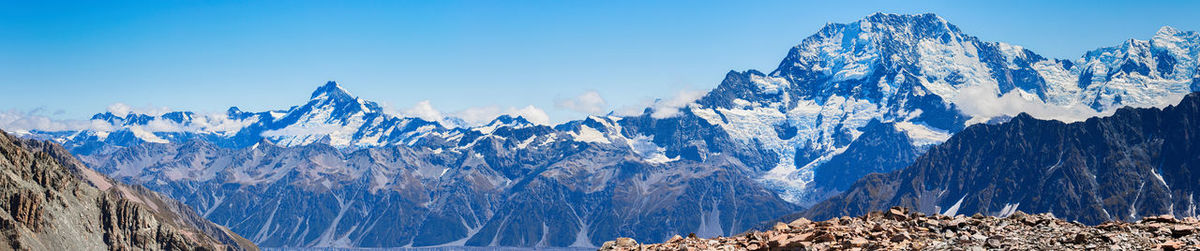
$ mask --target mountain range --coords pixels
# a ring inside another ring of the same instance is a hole
[[[847,24],[829,24],[791,49],[773,72],[730,71],[718,86],[699,99],[675,111],[649,109],[637,116],[592,116],[555,125],[537,125],[520,117],[502,116],[485,125],[471,126],[390,114],[375,103],[356,97],[332,81],[315,90],[307,103],[280,110],[247,113],[235,107],[220,115],[178,111],[161,114],[97,114],[91,118],[96,129],[76,131],[28,131],[19,135],[59,142],[93,169],[124,182],[141,185],[182,201],[210,220],[267,247],[411,247],[438,245],[592,247],[621,235],[659,242],[675,234],[730,235],[808,207],[831,208],[823,217],[879,208],[875,205],[843,209],[828,204],[865,189],[859,179],[871,173],[889,173],[932,158],[952,136],[1008,120],[1029,121],[1029,116],[1012,116],[1022,112],[1053,119],[1072,120],[1123,113],[1118,108],[1163,106],[1200,87],[1200,34],[1164,27],[1150,40],[1128,40],[1119,45],[1090,51],[1077,60],[1049,59],[1016,45],[979,40],[934,14],[902,15],[880,13]],[[966,211],[993,212],[994,202],[975,200],[965,202]],[[929,206],[948,206],[940,193]]]

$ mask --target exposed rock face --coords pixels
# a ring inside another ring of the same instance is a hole
[[[709,239],[675,237],[664,243],[640,245],[635,239],[621,238],[605,243],[601,250],[849,250],[853,249],[878,250],[976,250],[992,249],[1015,250],[1144,250],[1152,249],[1171,250],[1196,250],[1200,242],[1200,222],[1195,218],[1176,219],[1170,216],[1148,217],[1137,223],[1109,222],[1095,226],[1089,226],[1056,218],[1049,214],[1030,215],[1018,211],[1005,218],[977,215],[971,217],[938,215],[929,216],[898,207],[882,212],[873,212],[861,217],[842,217],[816,223],[802,218],[788,224],[778,223],[769,231],[753,231],[733,237],[721,237]]]
[[[1178,104],[1161,110],[1123,108],[1113,115],[1070,124],[1035,119],[1023,114],[1004,124],[973,126],[957,134],[946,143],[933,148],[908,168],[888,174],[872,174],[860,179],[846,192],[819,204],[802,214],[810,218],[827,219],[845,215],[857,215],[894,206],[912,207],[924,213],[1006,215],[1018,209],[1031,212],[1047,212],[1066,219],[1092,224],[1110,220],[1136,221],[1142,217],[1156,215],[1197,216],[1195,194],[1200,183],[1200,102],[1200,93],[1192,93]]]
[[[1093,51],[1076,60],[1049,59],[1015,45],[985,41],[968,34],[934,14],[900,15],[879,13],[851,23],[827,25],[792,48],[774,71],[733,71],[714,89],[690,104],[655,103],[641,114],[595,116],[551,126],[533,124],[520,117],[503,116],[486,125],[468,125],[451,118],[433,121],[387,113],[379,104],[354,96],[333,81],[316,89],[305,103],[285,109],[253,112],[232,108],[222,115],[176,111],[160,115],[101,113],[90,121],[111,126],[92,131],[29,132],[29,136],[57,140],[105,175],[168,194],[264,246],[313,247],[385,247],[449,245],[490,246],[595,246],[597,241],[626,235],[652,241],[666,240],[671,234],[693,232],[703,237],[740,232],[765,219],[773,219],[847,190],[863,174],[894,171],[909,166],[924,152],[969,125],[991,120],[997,114],[970,114],[963,109],[980,97],[1004,96],[1103,113],[1125,105],[1148,106],[1197,88],[1200,34],[1164,28],[1150,41],[1132,40],[1120,46]]]
[[[182,205],[145,190],[117,183],[81,165],[62,148],[46,142],[13,138],[0,130],[0,235],[0,249],[37,250],[258,250],[254,245],[221,227],[201,219]]]

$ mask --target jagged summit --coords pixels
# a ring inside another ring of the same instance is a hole
[[[906,15],[878,13],[850,23],[829,23],[815,34],[805,39],[801,43],[790,50],[788,56],[780,63],[779,68],[771,75],[785,75],[796,71],[795,67],[802,67],[809,70],[818,70],[826,68],[833,71],[840,66],[854,63],[855,59],[874,59],[881,54],[888,54],[889,57],[878,58],[883,63],[902,63],[911,58],[900,57],[892,59],[891,55],[902,56],[911,56],[915,51],[911,48],[922,40],[930,38],[948,42],[953,39],[973,39],[975,38],[963,35],[959,29],[942,18],[934,14]],[[900,62],[892,62],[897,58]],[[839,57],[827,57],[831,55]]]
[[[366,112],[370,113],[383,111],[377,103],[356,97],[351,94],[334,81],[328,81],[326,84],[319,87],[313,92],[308,105],[317,106],[330,106],[334,109],[344,110],[345,109],[352,109],[344,112]]]
[[[342,98],[354,98],[351,94],[343,88],[335,81],[328,81],[327,83],[317,88],[312,94],[310,98],[313,99],[318,99],[319,97]]]
[[[522,116],[516,116],[505,114],[503,114],[494,119],[486,125],[489,126],[507,125],[510,126],[526,126],[533,124]]]
[[[863,31],[881,34],[899,35],[906,34],[911,34],[917,36],[933,37],[953,33],[961,33],[958,27],[950,23],[943,18],[933,13],[912,14],[876,13],[855,22],[844,24],[838,24],[836,23],[828,25],[822,30],[834,30],[846,27],[851,27],[856,26]]]

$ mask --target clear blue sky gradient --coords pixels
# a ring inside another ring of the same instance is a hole
[[[875,1],[751,2],[729,1],[391,1],[369,2],[315,1],[273,1],[269,2],[219,1],[58,2],[5,0],[0,5],[0,110],[32,111],[59,119],[84,119],[117,101],[136,106],[163,106],[178,110],[217,112],[234,105],[250,111],[285,108],[304,102],[313,88],[333,79],[358,96],[404,108],[427,99],[442,112],[480,106],[522,107],[530,104],[546,110],[557,121],[579,118],[583,115],[555,107],[553,102],[591,90],[598,91],[613,108],[673,95],[680,90],[714,88],[728,70],[773,70],[788,50],[829,22],[851,22],[875,12],[904,13],[936,13],[980,39],[1018,44],[1049,57],[1076,59],[1086,50],[1115,45],[1129,38],[1148,39],[1164,24],[1185,30],[1200,30],[1200,1],[1155,2],[1129,1]]]

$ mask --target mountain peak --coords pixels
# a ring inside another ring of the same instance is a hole
[[[900,14],[876,13],[854,23],[863,28],[877,32],[900,33],[898,32],[932,35],[939,35],[947,32],[956,33],[960,32],[957,27],[952,24],[938,15],[930,13],[920,14]]]
[[[310,99],[316,99],[322,96],[331,97],[337,97],[352,98],[353,96],[339,85],[336,81],[328,81],[327,83],[317,88],[311,95]]]
[[[533,124],[521,116],[515,116],[507,114],[504,114],[497,117],[487,124],[489,126],[493,126],[502,125],[506,126],[525,125],[529,125]]]
[[[1179,30],[1170,26],[1162,26],[1156,33],[1156,35],[1162,36],[1163,35],[1174,35],[1180,32]]]
[[[948,48],[960,48],[964,51],[974,50],[978,46],[967,46],[962,43],[977,43],[977,39],[964,33],[956,26],[934,14],[898,14],[876,13],[856,21],[848,23],[830,23],[815,34],[804,39],[801,43],[790,50],[788,55],[771,75],[784,77],[793,82],[824,81],[838,82],[862,79],[875,73],[878,66],[882,69],[897,69],[912,66],[921,58],[920,44],[926,42]],[[805,90],[826,90],[828,86],[806,86]]]
[[[907,20],[909,21],[917,20],[946,23],[946,21],[942,18],[934,13],[912,14],[903,14],[889,13],[877,12],[873,14],[863,18],[862,21],[879,22],[891,22]]]
[[[1159,29],[1151,40],[1153,40],[1157,43],[1196,43],[1200,42],[1200,34],[1194,31],[1190,31],[1180,30],[1170,26],[1164,26]]]

